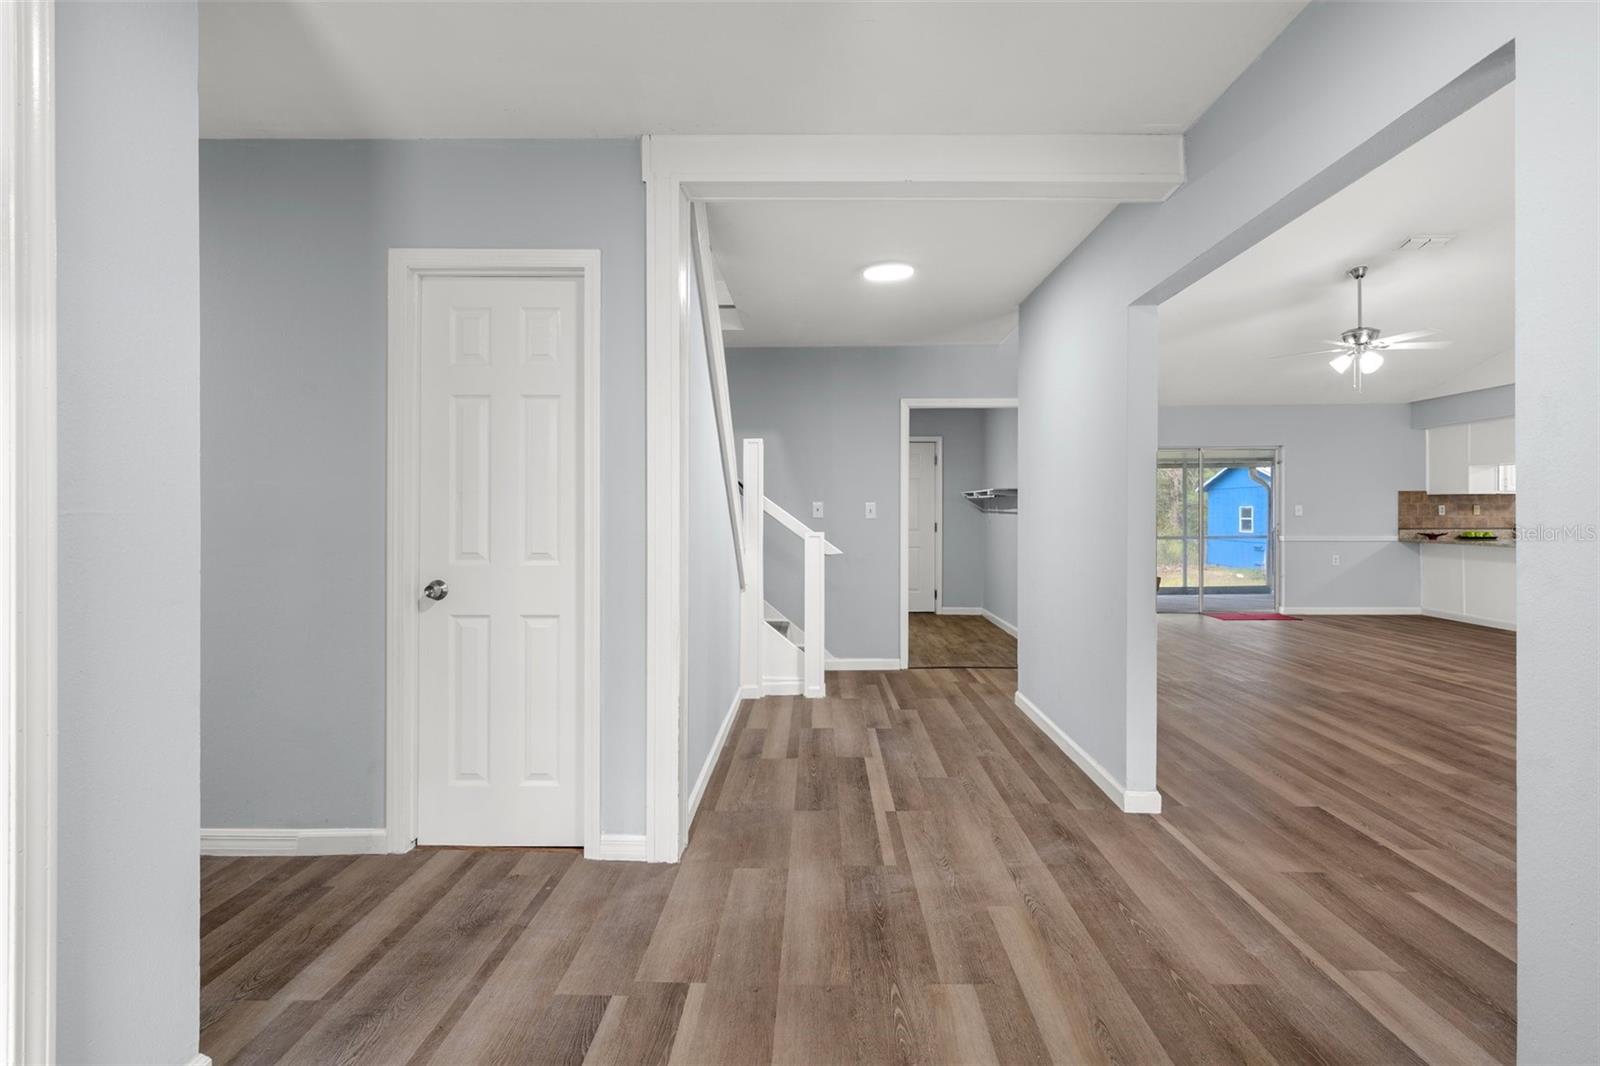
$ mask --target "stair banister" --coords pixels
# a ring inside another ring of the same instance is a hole
[[[825,547],[827,543],[821,532],[809,531],[804,535],[804,624],[805,630],[804,659],[804,695],[809,698],[822,698],[826,695],[825,682]]]

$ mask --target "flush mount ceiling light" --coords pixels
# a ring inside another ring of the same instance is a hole
[[[1327,343],[1335,346],[1321,350],[1273,358],[1294,358],[1314,356],[1333,356],[1328,365],[1341,376],[1355,366],[1352,382],[1355,391],[1361,391],[1363,378],[1377,371],[1385,363],[1383,352],[1419,349],[1436,349],[1449,346],[1450,340],[1424,341],[1419,339],[1437,334],[1435,330],[1419,330],[1384,338],[1378,328],[1364,326],[1362,283],[1369,270],[1365,265],[1348,270],[1347,275],[1356,281],[1357,326],[1342,333],[1340,341]]]
[[[862,275],[865,280],[876,283],[888,283],[906,280],[914,275],[915,269],[909,264],[901,262],[885,262],[871,265],[862,270]]]

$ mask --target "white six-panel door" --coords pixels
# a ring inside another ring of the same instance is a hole
[[[908,568],[908,609],[912,612],[931,612],[937,609],[936,587],[938,572],[936,546],[936,523],[940,516],[937,461],[938,445],[933,441],[912,440],[910,444],[909,482],[907,524]]]
[[[573,845],[583,843],[579,705],[580,589],[578,450],[581,327],[578,279],[503,277],[424,277],[416,321],[420,363],[420,557],[422,582],[444,582],[443,599],[419,597],[417,840],[420,844]]]

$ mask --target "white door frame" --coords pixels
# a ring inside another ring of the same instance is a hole
[[[909,540],[904,517],[909,509],[910,419],[912,409],[941,408],[978,409],[1010,409],[1019,407],[1018,398],[902,398],[900,406],[900,520],[899,524],[900,572],[899,624],[900,642],[900,669],[909,669],[909,597],[907,588],[909,577]],[[1022,590],[1019,583],[1019,599]]]
[[[683,798],[690,789],[681,753],[687,697],[686,562],[683,491],[685,390],[687,381],[688,278],[691,203],[753,199],[1095,199],[1119,202],[1160,202],[1184,181],[1182,135],[1077,134],[1073,135],[650,135],[641,139],[642,176],[646,184],[646,664],[646,859],[676,862],[686,841]]]
[[[935,443],[935,483],[936,511],[934,535],[934,613],[942,613],[942,602],[939,596],[944,587],[943,559],[942,544],[944,528],[944,505],[943,482],[944,468],[942,435],[921,435],[908,437],[907,461],[902,471],[901,495],[907,506],[901,509],[902,540],[908,540],[908,534],[903,530],[909,509],[909,476],[910,472],[909,443]],[[909,614],[909,589],[903,586],[902,596]],[[908,560],[904,572],[906,584],[910,581]],[[908,555],[910,547],[907,543],[906,550]]]
[[[5,877],[0,886],[4,973],[0,975],[0,1054],[9,1062],[53,1062],[55,1058],[56,950],[57,494],[55,125],[53,3],[44,1],[6,4],[0,14],[0,198],[12,210],[0,213],[0,232],[11,254],[0,258],[0,424],[6,427],[0,447],[0,506],[4,507],[8,557],[0,572],[0,630],[8,650],[0,674],[5,721],[0,740],[0,792],[5,798]]]
[[[527,277],[579,279],[582,288],[581,467],[576,476],[583,495],[579,538],[584,557],[579,576],[582,646],[579,692],[582,826],[586,857],[601,857],[598,730],[600,580],[598,372],[600,353],[600,254],[599,250],[463,249],[390,249],[388,260],[387,628],[386,639],[386,844],[388,852],[408,852],[416,841],[419,630],[417,604],[424,579],[420,568],[420,357],[417,344],[417,313],[421,281],[426,277]]]

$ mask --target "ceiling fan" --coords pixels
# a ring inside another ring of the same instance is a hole
[[[1312,352],[1298,353],[1273,358],[1296,358],[1332,355],[1328,365],[1339,375],[1352,370],[1352,386],[1358,392],[1362,390],[1363,377],[1377,371],[1384,364],[1384,353],[1393,351],[1442,348],[1452,344],[1449,340],[1428,341],[1420,339],[1436,335],[1437,331],[1425,329],[1384,337],[1378,328],[1363,325],[1362,284],[1369,268],[1363,265],[1352,268],[1347,273],[1356,283],[1357,324],[1354,328],[1344,331],[1339,341],[1327,341],[1332,347]]]

